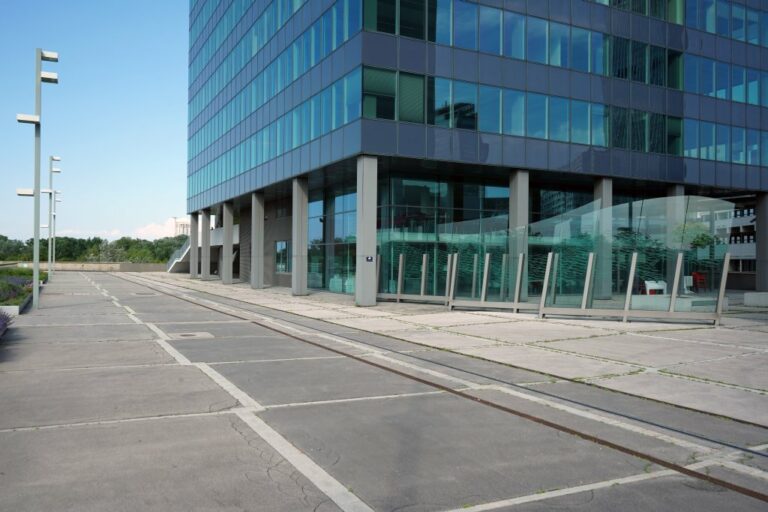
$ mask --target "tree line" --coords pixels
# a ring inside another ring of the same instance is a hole
[[[166,263],[175,250],[181,247],[187,239],[186,235],[162,238],[152,241],[135,238],[125,237],[111,242],[99,237],[88,238],[56,237],[56,261],[85,262],[120,262],[143,263]],[[33,238],[25,241],[11,239],[4,235],[0,235],[0,261],[33,261]],[[40,243],[41,262],[47,260],[48,240],[41,238]]]

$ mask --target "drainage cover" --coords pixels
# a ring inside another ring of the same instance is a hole
[[[215,337],[211,333],[207,332],[185,332],[181,333],[168,333],[168,336],[173,339],[205,339]]]

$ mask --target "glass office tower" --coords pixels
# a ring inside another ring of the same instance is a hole
[[[255,286],[291,286],[297,295],[315,289],[354,294],[361,305],[374,303],[378,294],[395,292],[398,285],[438,296],[446,284],[448,254],[467,253],[463,260],[471,269],[490,247],[511,266],[517,250],[534,255],[535,230],[545,221],[587,209],[627,212],[607,220],[601,236],[618,240],[644,219],[634,206],[655,198],[696,196],[696,205],[707,205],[705,199],[757,195],[758,212],[768,211],[768,2],[762,0],[190,0],[188,207],[194,225],[207,225],[213,212],[219,230],[193,238],[192,275],[248,280]],[[768,243],[766,214],[757,213],[757,287],[768,287]],[[606,281],[604,295],[622,288],[616,256],[597,264],[595,273]],[[538,259],[526,261],[526,276],[537,274]],[[711,230],[712,244],[729,235]],[[537,283],[530,282],[523,293],[536,294]],[[707,271],[687,266],[682,273]]]

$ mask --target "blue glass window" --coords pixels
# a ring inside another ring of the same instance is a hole
[[[761,106],[768,107],[768,72],[763,71],[761,75]]]
[[[452,40],[452,0],[428,0],[428,39],[433,42],[444,45],[450,45]]]
[[[553,140],[567,142],[569,139],[569,110],[570,102],[567,98],[554,97],[550,97],[548,110],[549,114],[549,130],[548,139]]]
[[[457,47],[473,50],[477,49],[478,8],[477,4],[460,0],[454,1],[454,37],[453,44]]]
[[[611,40],[611,66],[612,76],[623,79],[629,79],[630,54],[630,40],[620,37],[614,36]]]
[[[741,41],[746,41],[746,14],[745,7],[734,2],[731,7],[731,38]]]
[[[712,160],[716,159],[715,127],[714,123],[705,122],[701,121],[699,124],[700,140],[699,156],[701,159]]]
[[[685,119],[684,124],[684,149],[683,156],[690,158],[698,158],[699,143],[698,136],[698,132],[699,124],[697,120],[691,119]]]
[[[715,96],[715,64],[712,60],[704,58],[699,58],[699,94],[710,96]]]
[[[716,15],[716,0],[701,0],[699,29],[712,33],[716,33],[717,16]],[[687,4],[693,2],[686,2]]]
[[[400,14],[399,21],[400,25],[399,30],[400,35],[420,39],[424,39],[425,35],[425,0],[400,0]]]
[[[571,103],[571,142],[582,144],[590,144],[590,104],[586,102],[573,100]]]
[[[609,110],[605,105],[592,103],[591,106],[591,144],[597,146],[607,147],[609,138],[610,121],[609,114]]]
[[[501,133],[501,88],[479,85],[478,130],[493,133]]]
[[[730,67],[727,63],[715,62],[715,85],[716,97],[723,99],[729,99],[730,95]]]
[[[429,77],[427,83],[427,123],[433,125],[448,128],[452,127],[452,119],[451,80],[437,77]]]
[[[760,131],[748,129],[746,132],[746,149],[747,165],[760,165]]]
[[[416,75],[400,72],[399,77],[398,102],[399,102],[399,120],[408,122],[423,123],[424,119],[425,102],[424,95],[424,76],[420,75]]]
[[[732,162],[742,164],[746,163],[745,144],[745,129],[740,127],[731,127],[731,154]]]
[[[479,17],[480,21],[479,40],[479,47],[480,51],[497,55],[501,54],[502,30],[502,11],[498,9],[482,6],[480,6],[480,10]]]
[[[572,57],[571,68],[583,72],[589,72],[590,68],[589,64],[590,54],[589,42],[590,40],[590,32],[584,29],[573,27],[572,30]]]
[[[759,11],[750,8],[746,8],[746,30],[747,42],[757,45],[760,45],[760,29],[759,25],[760,19],[760,15]]]
[[[503,132],[508,135],[525,136],[525,93],[520,91],[505,89],[503,91]]]
[[[685,2],[685,26],[692,28],[699,28],[699,5],[697,0],[689,0]]]
[[[744,103],[746,99],[745,82],[745,69],[742,67],[733,65],[731,69],[731,100]]]
[[[611,147],[626,149],[628,148],[629,122],[627,109],[615,106],[610,107],[611,113]]]
[[[731,147],[730,140],[730,126],[726,125],[716,124],[716,160],[723,162],[730,162],[730,151]]]
[[[698,71],[699,57],[689,54],[684,54],[684,91],[691,93],[699,93],[698,83],[699,73]]]
[[[570,27],[558,23],[550,22],[549,27],[549,64],[553,66],[564,67],[568,67],[569,63],[568,61],[570,44],[569,45],[570,35]]]
[[[527,93],[526,118],[526,133],[528,137],[547,139],[547,126],[548,114],[547,109],[548,97],[544,95],[533,93]]]
[[[591,71],[596,74],[607,76],[609,73],[609,68],[608,64],[609,60],[609,53],[607,50],[607,40],[608,36],[602,33],[592,32],[591,35]]]
[[[505,56],[523,60],[525,56],[526,24],[526,17],[522,15],[508,11],[504,11],[504,30],[503,39]]]
[[[647,77],[647,61],[648,45],[642,42],[632,41],[631,46],[632,57],[631,60],[631,79],[637,82],[646,83]]]
[[[458,81],[454,81],[453,86],[453,96],[454,124],[456,128],[475,130],[477,129],[477,98],[478,88],[478,84]]]
[[[748,68],[746,71],[746,102],[753,105],[759,105],[760,98],[759,97],[759,92],[760,72],[757,70]]]
[[[632,110],[630,114],[631,118],[631,133],[630,150],[644,152],[648,151],[648,114],[645,112],[636,110]]]
[[[545,64],[547,63],[548,50],[547,46],[548,40],[548,21],[541,19],[532,17],[528,17],[527,22],[527,56],[529,61]]]
[[[730,37],[730,4],[729,0],[716,0],[716,34],[726,37]]]

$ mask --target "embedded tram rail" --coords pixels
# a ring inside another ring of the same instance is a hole
[[[750,447],[631,414],[525,386],[453,364],[427,359],[412,351],[399,351],[383,345],[306,325],[283,315],[271,314],[268,307],[249,304],[230,297],[225,298],[133,275],[110,274],[120,279],[143,286],[157,292],[237,319],[246,321],[275,333],[328,352],[337,356],[350,359],[471,402],[500,411],[554,430],[639,459],[677,473],[768,503],[767,493],[698,470],[708,468],[706,461],[685,465],[674,462],[645,451],[552,419],[478,395],[478,391],[490,385],[480,386],[454,376],[456,372],[490,381],[493,388],[499,390],[504,388],[515,397],[552,406],[555,399],[561,410],[592,419],[599,413],[630,423],[626,428],[631,431],[683,446],[698,448],[703,453],[718,456],[712,446],[734,450],[725,457],[741,454],[753,458],[768,458],[764,445]],[[404,359],[380,358],[383,362],[374,361],[370,357],[329,345],[328,341],[351,349],[362,346],[379,352],[382,356],[397,355]],[[768,427],[735,418],[729,418],[693,410],[697,414],[708,415],[720,421],[731,421],[764,431],[764,435],[768,439]],[[445,385],[445,381],[463,384],[459,387]],[[703,442],[700,446],[691,440]],[[609,424],[613,421],[602,419]]]

